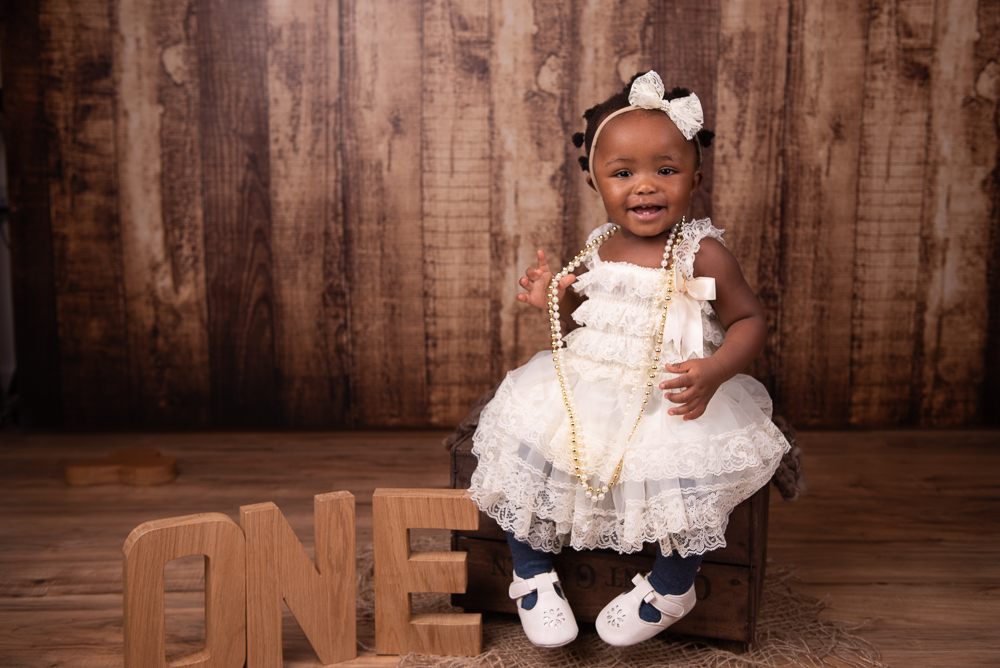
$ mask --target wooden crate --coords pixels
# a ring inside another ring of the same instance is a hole
[[[695,583],[699,603],[690,614],[671,628],[675,632],[718,639],[748,647],[752,641],[762,592],[766,547],[769,486],[764,487],[732,511],[726,535],[727,547],[710,553],[706,556]],[[637,573],[650,571],[654,556],[652,545],[648,545],[642,553],[625,556],[609,550],[578,552],[568,548],[555,557],[555,565],[566,595],[579,621],[593,622],[600,611],[611,599],[631,587],[631,578]],[[508,596],[508,587],[512,580],[511,559],[504,533],[492,519],[482,513],[478,531],[457,531],[453,533],[453,549],[468,551],[468,587],[466,593],[453,596],[454,603],[471,612],[516,612],[515,603]],[[452,450],[452,488],[468,488],[476,463],[469,440]]]

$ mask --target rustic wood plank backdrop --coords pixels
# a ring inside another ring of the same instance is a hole
[[[545,315],[517,303],[517,279],[540,247],[566,259],[604,216],[599,200],[584,184],[569,137],[582,127],[581,113],[639,70],[656,68],[670,84],[697,90],[718,140],[707,153],[705,186],[693,205],[697,215],[712,214],[769,312],[771,335],[753,370],[773,392],[779,409],[799,426],[966,425],[995,420],[1000,412],[1000,190],[997,186],[1000,11],[993,0],[613,0],[554,2],[511,0],[18,0],[2,8],[4,118],[8,144],[19,376],[24,419],[36,426],[145,427],[267,426],[301,428],[453,425],[479,395],[548,342]]]

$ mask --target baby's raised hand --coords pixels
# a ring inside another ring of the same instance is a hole
[[[669,373],[682,374],[677,377],[659,384],[660,390],[685,389],[676,393],[668,392],[664,395],[666,399],[681,406],[669,408],[668,415],[683,415],[684,420],[696,419],[704,413],[712,397],[728,376],[722,364],[710,356],[706,359],[693,359],[677,364],[666,364],[664,368]]]
[[[541,309],[548,309],[547,293],[554,274],[551,270],[543,250],[537,250],[537,265],[529,267],[526,271],[526,275],[519,280],[519,285],[528,292],[518,294],[517,299],[522,302],[526,303]],[[559,281],[559,292],[560,298],[567,287],[575,281],[576,275],[568,274]]]

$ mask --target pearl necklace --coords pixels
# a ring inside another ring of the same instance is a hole
[[[582,434],[578,429],[578,421],[575,408],[562,370],[564,349],[562,344],[561,325],[559,321],[559,305],[558,286],[562,278],[573,271],[592,253],[619,230],[619,226],[615,225],[609,230],[599,235],[575,256],[571,262],[553,277],[549,287],[548,302],[553,359],[570,424],[570,442],[575,475],[587,497],[595,501],[604,500],[609,490],[618,482],[624,459],[624,452],[608,484],[593,486],[588,484]],[[685,216],[671,229],[664,250],[661,266],[665,274],[665,291],[653,358],[648,372],[644,398],[625,444],[627,448],[639,424],[650,397],[661,350],[667,311],[674,288],[674,271],[676,264],[676,250],[679,243],[678,239],[684,228]],[[638,386],[638,382],[632,387],[624,415],[629,414]],[[646,335],[647,343],[650,328],[647,324]]]

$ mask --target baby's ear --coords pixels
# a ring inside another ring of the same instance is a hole
[[[588,186],[596,192],[597,192],[597,189],[593,181],[592,175],[588,174],[586,177],[586,182]]]
[[[703,179],[703,171],[698,169],[693,176],[693,181],[692,194],[698,190]]]

